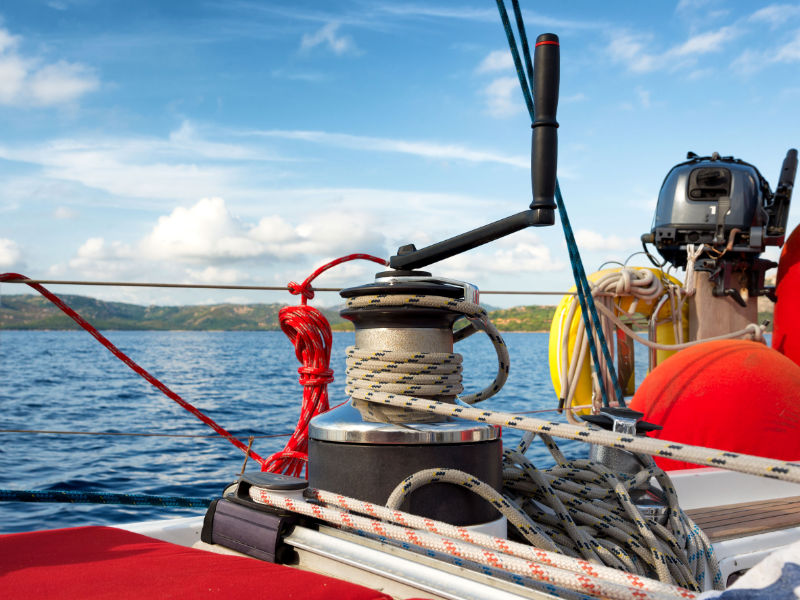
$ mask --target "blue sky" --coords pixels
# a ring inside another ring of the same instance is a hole
[[[43,278],[281,285],[302,278],[323,261],[353,251],[389,256],[404,242],[425,245],[525,209],[530,201],[529,159],[530,127],[494,2],[112,2],[96,0],[5,1],[0,10],[0,269]],[[678,2],[522,2],[530,38],[548,30],[558,34],[562,44],[559,178],[588,272],[639,250],[639,235],[648,230],[663,175],[688,152],[732,154],[756,164],[774,187],[785,151],[800,144],[800,3],[682,0]],[[471,280],[483,289],[567,289],[572,281],[559,227],[524,231],[436,266],[436,274]],[[144,304],[290,301],[287,294],[57,287],[53,290]],[[364,263],[333,270],[319,285],[356,285],[370,280],[375,268]],[[516,305],[520,298],[490,298],[492,305]],[[789,217],[791,227],[800,221],[796,206]],[[18,286],[4,285],[3,294],[22,292]],[[323,296],[321,304],[335,304],[335,296]]]

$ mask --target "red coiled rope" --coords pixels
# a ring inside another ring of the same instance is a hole
[[[216,422],[186,401],[130,358],[59,298],[39,284],[33,283],[26,284],[44,296],[95,338],[115,356],[169,398],[177,403],[230,442],[247,454],[254,460],[264,465],[265,460],[226,430],[220,426]],[[26,276],[15,273],[0,274],[0,283],[10,280],[28,280]]]
[[[333,371],[329,368],[332,337],[330,326],[326,318],[316,309],[307,305],[307,301],[315,296],[311,282],[323,272],[341,263],[359,259],[372,261],[382,265],[388,264],[385,260],[366,254],[351,254],[332,261],[315,270],[301,285],[291,281],[287,286],[291,294],[301,295],[301,305],[282,308],[279,314],[281,328],[295,347],[295,355],[302,365],[298,370],[300,377],[299,382],[304,387],[301,411],[296,428],[283,450],[271,455],[262,465],[262,470],[300,477],[308,460],[308,424],[313,417],[329,410],[327,385],[333,381]]]

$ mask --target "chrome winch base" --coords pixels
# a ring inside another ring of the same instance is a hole
[[[350,401],[343,405],[313,419],[309,427],[309,482],[311,486],[384,505],[393,490],[407,477],[425,469],[448,468],[467,472],[498,490],[502,487],[502,445],[499,428],[492,425],[452,418],[433,417],[422,422],[377,422],[367,419]],[[342,315],[355,323],[355,346],[363,350],[432,353],[453,353],[453,323],[458,317],[457,313],[437,308],[412,306],[385,306],[377,304],[369,306],[342,310]],[[501,516],[490,504],[469,490],[452,484],[436,482],[423,486],[410,494],[400,508],[408,512],[458,525],[471,525],[492,521]],[[374,283],[342,291],[344,298],[386,295],[427,295],[461,299],[470,294],[468,287],[438,280],[414,271],[408,278],[379,274]],[[430,396],[438,401],[455,402],[455,396]]]

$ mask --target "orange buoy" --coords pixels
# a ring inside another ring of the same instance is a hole
[[[800,225],[792,233],[783,247],[779,261],[776,285],[777,301],[774,308],[772,346],[800,366]]]
[[[630,404],[630,408],[644,413],[646,420],[664,427],[650,436],[660,439],[785,460],[800,460],[800,367],[782,354],[760,343],[742,340],[708,342],[682,350],[658,366],[645,378]],[[656,462],[665,470],[696,468],[700,465],[656,457]]]

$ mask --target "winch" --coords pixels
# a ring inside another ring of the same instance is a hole
[[[797,166],[797,150],[790,148],[784,160],[776,189],[772,192],[768,183],[755,166],[732,156],[723,157],[716,153],[703,158],[690,151],[687,156],[688,160],[673,167],[666,176],[661,188],[651,231],[641,236],[643,244],[652,243],[666,261],[677,267],[687,266],[687,245],[703,246],[703,250],[694,269],[710,272],[715,285],[714,296],[730,296],[744,307],[745,301],[736,280],[737,276],[743,276],[749,297],[770,293],[764,282],[764,272],[777,265],[773,262],[758,258],[767,246],[782,246],[785,237],[789,208]]]
[[[314,419],[309,426],[309,481],[311,486],[337,492],[383,504],[395,487],[409,475],[428,468],[453,468],[468,472],[499,490],[502,483],[501,463],[502,445],[498,428],[490,425],[455,419],[408,422],[399,414],[390,422],[384,422],[357,408],[351,402]],[[381,355],[396,353],[412,363],[424,356],[453,355],[453,323],[460,316],[450,310],[415,305],[387,306],[378,303],[358,308],[347,308],[341,314],[355,324],[355,347],[361,352]],[[410,495],[403,509],[416,514],[461,525],[489,522],[500,515],[487,503],[467,490],[450,484],[439,483],[425,486]],[[475,288],[438,280],[421,271],[397,274],[390,271],[377,274],[375,283],[342,290],[341,295],[345,298],[384,296],[432,296],[462,300],[476,293]],[[453,403],[461,385],[455,384],[450,392],[428,396],[423,389],[414,396]]]
[[[545,226],[554,224],[557,150],[557,109],[559,66],[558,36],[543,33],[537,41],[534,58],[536,119],[533,125],[531,164],[533,200],[529,209],[419,250],[412,244],[403,245],[389,262],[391,270],[377,274],[375,282],[341,291],[349,306],[341,314],[355,324],[355,347],[349,350],[348,383],[351,402],[314,418],[309,425],[308,474],[310,486],[384,504],[394,488],[407,477],[423,469],[450,468],[467,472],[498,490],[502,487],[502,447],[498,427],[454,418],[420,418],[418,413],[389,410],[376,400],[382,392],[453,403],[461,390],[460,367],[439,369],[437,363],[461,360],[453,351],[453,323],[462,315],[473,321],[468,327],[481,327],[474,315],[479,314],[477,289],[471,285],[440,278],[418,269],[531,226]],[[499,514],[490,504],[463,488],[439,481],[412,491],[401,508],[409,512],[459,525],[484,523],[498,519]],[[417,361],[433,367],[422,369],[427,378],[415,379],[420,369],[397,368]],[[475,307],[472,315],[453,309],[457,305]],[[499,372],[507,373],[508,365],[501,357]],[[490,394],[473,396],[471,401],[482,400]],[[359,398],[353,398],[353,385],[359,390]],[[428,385],[430,371],[434,385]]]

